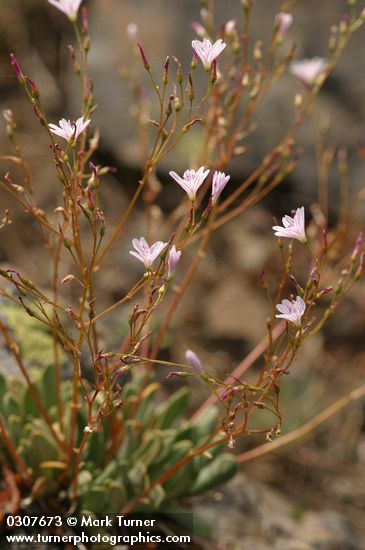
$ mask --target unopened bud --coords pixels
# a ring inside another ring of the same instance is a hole
[[[179,98],[177,97],[175,97],[173,101],[173,107],[175,111],[175,112],[179,112],[181,108],[181,104]]]
[[[359,253],[362,246],[364,240],[364,236],[362,232],[360,232],[357,237],[353,251],[351,256],[351,260],[353,263],[356,259]]]
[[[206,33],[207,34],[205,29],[201,24],[197,22],[193,22],[191,25],[191,26],[196,33],[197,33],[198,37],[202,38],[206,37]]]
[[[166,292],[167,288],[166,285],[163,285],[159,288],[158,292],[162,297]]]
[[[361,253],[359,265],[358,269],[355,274],[354,279],[355,281],[359,280],[363,273],[364,267],[364,260],[365,254],[363,253],[365,252]]]
[[[11,65],[17,76],[20,83],[20,84],[24,85],[25,83],[25,77],[16,59],[15,55],[11,53],[10,55],[11,61]]]
[[[2,111],[6,124],[6,132],[9,138],[10,137],[11,137],[16,129],[16,124],[13,118],[13,114],[11,110],[9,109],[5,109]]]
[[[254,46],[254,54],[253,52],[254,60],[257,61],[261,61],[263,57],[262,50],[262,41],[260,40],[256,42]]]
[[[163,83],[165,86],[168,82],[168,72],[170,60],[169,56],[168,58],[167,56],[164,65],[164,70],[163,79]]]
[[[241,83],[242,88],[244,88],[248,86],[249,82],[249,73],[247,70],[243,75]]]
[[[331,286],[329,286],[322,290],[316,295],[316,299],[318,299],[327,294],[333,291],[333,287]]]
[[[178,64],[176,74],[176,79],[179,84],[181,84],[183,80],[183,76],[182,67],[180,62],[178,62]]]
[[[230,38],[233,38],[236,34],[236,20],[232,19],[228,21],[225,26],[225,35]]]
[[[205,8],[204,8],[200,10],[200,14],[201,18],[204,23],[208,23],[209,21],[209,15],[210,17],[209,11]]]
[[[336,25],[333,25],[331,28],[330,36],[328,46],[329,51],[332,53],[335,51],[336,51],[337,45],[337,37],[338,29]]]
[[[252,6],[252,0],[241,0],[241,4],[243,9],[246,13],[249,12]]]
[[[174,96],[172,95],[170,95],[169,101],[166,110],[166,115],[169,116],[171,115],[172,111],[172,103],[174,99]]]
[[[38,99],[39,97],[39,91],[36,85],[33,80],[26,76],[25,79],[27,86],[31,95],[33,99]]]
[[[198,60],[197,54],[194,52],[196,51],[194,51],[191,63],[191,68],[192,70],[196,68]]]
[[[150,65],[145,55],[143,47],[142,48],[141,44],[137,43],[137,45],[139,49],[142,61],[145,69],[148,71],[150,70]]]
[[[301,94],[296,94],[294,98],[294,104],[295,108],[301,108],[303,103],[303,99]]]
[[[194,100],[195,96],[192,77],[191,73],[189,73],[188,80],[188,86],[186,91],[189,99],[192,102]]]
[[[75,276],[71,274],[70,274],[66,276],[61,280],[61,283],[64,284],[75,279]]]
[[[217,63],[215,59],[212,63],[211,68],[211,76],[210,74],[211,83],[213,84],[216,82],[217,78]]]
[[[198,122],[202,122],[203,119],[200,117],[196,117],[189,122],[183,126],[182,131],[183,132],[185,133],[186,132],[195,124]]]
[[[88,11],[86,7],[82,7],[81,13],[82,25],[81,29],[83,34],[86,35],[89,33]]]
[[[201,362],[197,355],[191,350],[187,350],[185,354],[187,364],[193,368],[196,372],[196,373],[201,375],[204,374],[204,370]]]
[[[348,21],[344,18],[343,18],[340,23],[339,26],[339,33],[342,35],[346,34],[346,33],[348,29]]]
[[[127,35],[131,40],[137,39],[136,38],[138,34],[138,27],[135,23],[131,22],[127,25],[127,31],[126,29]]]

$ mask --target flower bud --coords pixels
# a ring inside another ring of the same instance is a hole
[[[135,40],[138,34],[138,27],[135,23],[131,22],[127,25],[127,31],[126,29],[127,35],[131,40]]]
[[[226,36],[231,38],[235,37],[237,33],[236,30],[236,20],[232,19],[225,24],[225,26],[224,31]]]
[[[188,80],[188,86],[186,91],[189,99],[192,102],[194,100],[195,96],[192,77],[191,73],[189,73]]]
[[[359,253],[362,246],[364,240],[364,236],[362,232],[360,232],[357,237],[353,251],[351,256],[351,260],[353,263],[356,259]]]
[[[215,59],[212,63],[211,68],[211,76],[210,74],[211,83],[213,84],[216,82],[217,78],[217,63]]]
[[[181,256],[181,251],[177,250],[175,245],[173,245],[168,254],[168,262],[167,280],[170,281],[172,280],[178,264]]]
[[[11,53],[10,55],[11,61],[11,65],[17,76],[20,84],[23,85],[25,84],[25,77],[16,59],[15,55]]]
[[[185,354],[186,360],[189,366],[190,366],[195,370],[197,374],[202,375],[204,374],[204,370],[201,362],[197,355],[192,351],[193,350],[188,349]]]
[[[197,34],[199,38],[204,38],[206,35],[206,31],[204,27],[199,23],[198,22],[194,22],[190,25]]]
[[[303,99],[301,94],[296,94],[294,98],[294,104],[295,108],[301,108],[303,103]]]
[[[162,80],[164,85],[166,85],[168,82],[168,72],[170,60],[169,56],[168,58],[167,56],[164,65],[164,69],[163,78]]]
[[[26,75],[25,80],[31,96],[34,99],[38,99],[39,97],[39,91],[36,85],[33,80],[27,76]]]
[[[254,48],[254,54],[253,52],[254,60],[257,61],[261,61],[263,57],[262,50],[262,42],[263,41],[259,40],[255,43]]]
[[[340,20],[339,29],[339,33],[342,35],[346,34],[346,33],[348,29],[348,22],[347,18],[343,17],[341,21]]]
[[[181,107],[180,99],[177,97],[175,97],[173,101],[173,107],[176,113],[178,113],[180,111]]]
[[[150,70],[150,65],[145,55],[143,47],[142,48],[141,44],[137,43],[137,46],[139,49],[142,61],[145,69],[148,71]]]
[[[89,26],[88,15],[88,11],[86,7],[82,7],[81,14],[82,24],[81,28],[82,32],[84,35],[88,35],[89,33]]]

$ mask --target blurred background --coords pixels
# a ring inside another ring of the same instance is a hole
[[[318,164],[315,153],[317,144],[333,144],[334,151],[348,150],[350,191],[354,196],[365,184],[363,144],[365,128],[365,29],[359,29],[323,90],[296,141],[302,153],[295,172],[263,202],[216,232],[194,282],[180,306],[161,355],[179,363],[188,347],[194,350],[209,370],[224,378],[265,335],[265,322],[271,308],[257,281],[262,270],[279,273],[278,252],[271,230],[273,216],[281,216],[298,206],[309,206],[318,200]],[[305,441],[245,464],[233,482],[194,504],[215,525],[215,538],[220,549],[236,546],[241,549],[365,549],[365,433],[364,404],[356,403],[329,421]],[[100,129],[100,149],[94,163],[114,166],[118,171],[105,177],[103,185],[104,210],[111,227],[125,209],[140,176],[138,140],[131,104],[131,89],[122,77],[126,69],[139,63],[127,32],[128,23],[137,24],[137,39],[142,43],[155,74],[161,74],[166,55],[176,55],[187,68],[191,59],[191,40],[197,37],[190,23],[200,20],[199,0],[170,1],[166,0],[90,0],[83,3],[89,8],[91,37],[90,66],[98,108],[92,118],[92,130]],[[1,0],[0,39],[0,108],[12,108],[24,154],[29,161],[42,209],[54,209],[59,188],[46,133],[42,129],[10,68],[9,53],[14,52],[24,72],[38,84],[49,121],[56,123],[62,117],[73,119],[80,117],[79,81],[73,72],[68,45],[74,43],[73,30],[66,17],[43,0]],[[316,335],[298,356],[290,375],[282,381],[281,408],[285,418],[284,433],[295,429],[345,393],[363,382],[365,369],[365,286],[362,280],[321,334]],[[257,131],[250,137],[248,151],[226,171],[232,175],[231,189],[258,166],[263,156],[279,141],[292,120],[294,95],[300,91],[295,78],[288,74],[282,78],[256,117]],[[15,267],[46,288],[49,283],[49,264],[36,226],[2,191],[0,209],[11,209],[13,223],[1,231],[0,264]],[[291,3],[294,20],[285,41],[297,43],[296,58],[327,56],[329,29],[347,9],[347,0],[300,0]],[[97,282],[102,293],[100,309],[125,294],[141,270],[128,253],[131,239],[145,233],[142,212],[137,208]],[[194,159],[196,143],[192,134],[160,165],[157,176],[162,187],[156,216],[162,218],[180,202],[182,193],[168,176],[168,170],[184,171]],[[257,0],[253,12],[251,43],[260,38],[266,48],[280,1]],[[126,334],[129,305],[106,320],[103,336],[105,349],[117,345]],[[230,19],[240,20],[241,9],[239,0],[216,0],[216,27]],[[339,177],[335,161],[330,173],[329,206],[330,224],[336,220],[339,207]],[[192,385],[191,411],[195,410],[206,392],[196,381]],[[0,155],[11,154],[4,123],[0,135]],[[364,208],[359,206],[352,238],[364,225]],[[4,159],[0,170],[1,178],[9,169],[16,183],[17,168]],[[259,438],[236,443],[239,452],[264,442]],[[178,387],[179,381],[164,384],[166,393]],[[11,369],[3,352],[1,369]],[[146,101],[153,96],[146,80]],[[182,273],[191,259],[187,256],[182,263]]]

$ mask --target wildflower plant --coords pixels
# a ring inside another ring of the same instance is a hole
[[[95,103],[87,63],[90,40],[86,11],[79,0],[49,0],[50,4],[67,15],[74,28],[78,48],[75,72],[80,80],[81,108],[74,121],[62,118],[57,125],[50,123],[36,84],[13,55],[10,62],[43,130],[48,136],[58,183],[57,202],[49,213],[38,204],[29,168],[17,140],[15,119],[8,108],[4,113],[6,132],[15,150],[14,162],[24,167],[24,185],[14,182],[9,172],[0,180],[0,185],[34,221],[42,235],[52,268],[48,290],[10,266],[0,271],[4,284],[0,294],[47,330],[53,348],[53,362],[34,372],[30,370],[6,321],[0,319],[0,331],[24,381],[0,378],[2,408],[0,416],[1,453],[22,492],[37,501],[57,496],[63,510],[71,506],[77,511],[130,513],[139,510],[168,510],[181,499],[207,490],[233,476],[237,464],[249,458],[228,453],[238,438],[259,431],[251,427],[251,417],[264,409],[272,415],[272,424],[260,430],[268,440],[280,434],[283,418],[278,395],[282,376],[288,373],[304,342],[321,329],[363,273],[362,235],[358,236],[353,250],[337,247],[341,226],[327,231],[324,216],[305,219],[304,206],[283,217],[283,226],[273,226],[282,264],[277,281],[268,282],[264,273],[259,280],[268,297],[267,337],[252,356],[262,362],[254,384],[242,377],[254,359],[245,361],[222,381],[189,349],[182,363],[161,360],[160,350],[171,322],[209,246],[212,235],[222,226],[240,216],[278,186],[295,169],[298,156],[294,137],[354,32],[360,28],[365,18],[352,10],[348,24],[330,50],[326,63],[315,62],[315,69],[293,64],[294,48],[285,43],[292,15],[281,11],[273,23],[273,37],[266,53],[256,42],[251,62],[247,34],[254,1],[241,2],[245,34],[232,19],[216,33],[213,14],[208,11],[197,28],[199,39],[192,42],[194,60],[187,69],[172,55],[161,64],[161,83],[154,74],[142,44],[137,44],[142,69],[150,81],[158,111],[157,120],[147,117],[150,131],[144,144],[142,174],[129,205],[115,224],[109,224],[103,212],[103,177],[111,168],[94,164],[99,140],[93,122]],[[229,181],[230,160],[245,154],[251,120],[282,74],[289,69],[306,85],[300,105],[296,105],[293,123],[280,141],[247,178],[234,187]],[[105,259],[119,246],[138,201],[144,202],[146,216],[145,235],[133,239],[130,254],[144,265],[144,272],[123,297],[103,309],[95,288],[95,279],[102,276]],[[152,181],[160,162],[166,158],[174,168],[174,150],[194,125],[200,127],[200,148],[193,164],[180,176],[173,169],[169,172],[182,203],[167,224],[156,227],[152,206],[159,199]],[[128,303],[127,336],[113,349],[105,349],[100,329],[106,317]],[[181,421],[187,406],[186,378],[193,377],[209,389],[211,396],[189,420]],[[166,379],[180,378],[182,389],[163,402],[153,375],[156,368],[166,369]],[[195,85],[194,72],[203,69],[197,65],[197,56],[201,59],[206,80],[205,91]],[[306,257],[307,276],[300,279],[295,270],[297,256]],[[140,95],[136,97],[139,129],[145,128],[144,108]],[[127,75],[134,90],[141,86],[142,76],[132,71]],[[186,268],[185,253],[195,243],[196,253]],[[0,225],[4,232],[12,219],[6,211]],[[128,36],[133,42],[139,30],[129,25]],[[64,372],[64,356],[73,371],[70,378]]]

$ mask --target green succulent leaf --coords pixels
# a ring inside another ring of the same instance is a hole
[[[155,462],[149,470],[149,474],[153,480],[161,476],[165,472],[171,468],[184,458],[188,456],[189,453],[192,448],[192,442],[188,440],[183,441],[179,441],[173,444],[169,450],[168,454],[158,458],[160,459]]]
[[[9,417],[11,415],[19,415],[22,406],[20,402],[20,398],[13,395],[9,392],[7,392],[4,396],[2,403],[2,412],[5,418]]]
[[[162,503],[166,498],[166,493],[164,489],[161,485],[156,485],[150,492],[146,501],[152,508],[156,510],[159,509]]]
[[[108,499],[108,504],[107,511],[111,513],[116,513],[120,511],[127,500],[127,496],[128,496],[126,487],[119,481],[111,480],[106,487],[106,492]]]
[[[188,403],[188,390],[185,388],[183,388],[177,392],[168,400],[163,409],[158,415],[156,419],[155,426],[161,429],[166,429],[172,427],[174,424],[182,415],[186,410]]]
[[[169,520],[176,525],[180,526],[188,532],[192,533],[202,538],[209,538],[212,532],[211,525],[194,511],[190,511],[185,508],[181,508],[174,506],[170,508],[162,506],[159,511],[161,515]]]
[[[95,514],[99,514],[103,513],[107,510],[108,498],[107,492],[105,486],[100,486],[94,485],[86,495],[82,498],[81,505],[81,509],[85,515],[89,512],[93,512]]]
[[[36,472],[42,472],[41,464],[45,462],[58,460],[58,450],[50,436],[45,431],[41,431],[35,428],[31,433],[27,444],[24,453],[27,465],[32,468]]]
[[[195,495],[209,490],[225,482],[235,475],[237,468],[235,457],[227,453],[224,453],[219,456],[202,469],[195,480],[188,489],[188,495]]]

